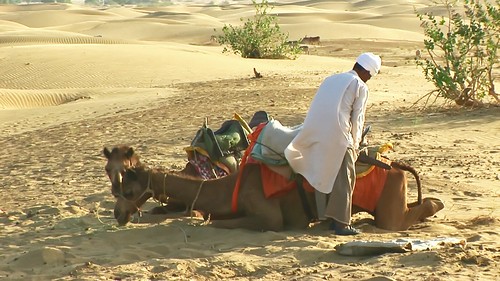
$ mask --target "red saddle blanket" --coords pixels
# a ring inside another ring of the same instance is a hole
[[[267,198],[277,197],[283,195],[288,192],[297,187],[295,180],[290,180],[275,172],[270,169],[264,164],[260,164],[261,175],[264,193]],[[308,192],[314,192],[314,189],[305,179],[303,183],[303,188]]]
[[[352,204],[371,213],[375,211],[376,206],[386,181],[388,170],[378,167],[376,167],[367,174],[362,177],[356,179],[355,187],[353,193],[352,200]],[[261,173],[264,192],[266,198],[270,198],[280,196],[296,188],[296,182],[292,180],[289,180],[271,170],[265,165],[261,164]],[[303,185],[305,190],[313,193],[314,189],[306,180]]]
[[[375,210],[386,181],[388,172],[389,170],[379,167],[375,166],[369,173],[361,177],[356,179],[355,187],[353,193],[352,200],[352,204],[372,214]]]

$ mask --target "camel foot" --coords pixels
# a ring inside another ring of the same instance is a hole
[[[440,199],[432,197],[427,197],[423,199],[423,202],[430,202],[434,211],[434,213],[436,213],[444,208],[445,206],[444,204]]]
[[[439,204],[438,202],[438,201],[442,203],[439,203],[442,204],[442,208],[440,209],[444,208],[444,205],[440,199],[432,197],[427,197],[422,199],[422,204],[423,204],[427,201],[434,201]],[[416,200],[415,202],[409,203],[407,205],[408,208],[412,208],[421,205]],[[440,210],[439,208],[438,212]]]
[[[439,211],[443,209],[445,205],[444,204],[440,199],[431,197],[428,197],[423,199],[422,207],[423,206],[424,206],[425,210],[420,218],[419,222],[423,222],[428,218],[434,215]]]

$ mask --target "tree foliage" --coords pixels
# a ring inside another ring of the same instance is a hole
[[[469,106],[482,104],[483,99],[488,95],[493,96],[499,103],[499,98],[495,91],[493,71],[499,62],[498,54],[500,29],[500,13],[499,8],[500,0],[464,0],[462,9],[458,11],[457,6],[461,2],[457,0],[442,0],[438,2],[446,7],[447,17],[438,17],[430,13],[417,13],[426,37],[424,44],[427,54],[417,58],[417,65],[421,67],[427,80],[432,82],[437,88],[426,96],[436,94],[459,105]]]
[[[290,44],[288,41],[288,33],[282,32],[275,16],[268,13],[275,7],[266,0],[262,0],[262,3],[257,3],[256,0],[252,0],[255,10],[255,17],[246,19],[240,18],[244,26],[239,26],[225,25],[222,29],[222,35],[216,36],[219,43],[224,46],[223,52],[232,52],[240,55],[245,58],[295,58],[301,51],[299,44]]]

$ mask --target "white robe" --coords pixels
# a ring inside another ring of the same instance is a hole
[[[327,77],[320,86],[312,102],[304,122],[302,129],[285,150],[285,156],[293,171],[304,176],[315,189],[323,193],[330,193],[332,189],[343,159],[348,147],[358,150],[363,127],[368,91],[366,84],[361,80],[355,71],[351,71]]]

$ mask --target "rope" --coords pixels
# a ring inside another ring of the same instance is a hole
[[[190,216],[191,220],[193,218],[192,214],[194,206],[198,198],[202,188],[203,184],[205,181],[206,180],[202,180],[199,187],[196,195],[192,203],[190,210]]]
[[[278,156],[283,160],[287,162],[289,161],[282,155],[283,154],[276,151],[270,147],[265,144],[261,143],[262,142],[255,141],[255,144],[259,144],[265,147]]]
[[[165,198],[165,205],[166,203],[168,200],[168,198],[166,194],[166,179],[168,175],[167,173],[164,174],[163,189],[163,194]],[[159,197],[160,204],[161,206],[165,206],[162,204],[161,205],[161,201]]]
[[[95,214],[98,221],[102,224],[108,226],[112,225],[107,223],[106,223],[103,221],[101,219],[99,215],[99,203],[96,202],[95,207]]]

